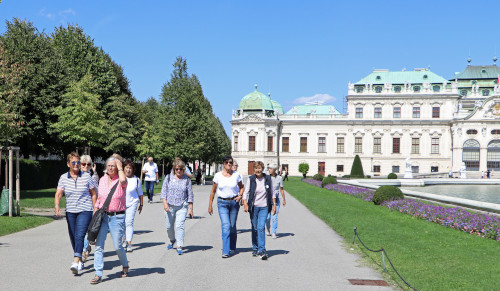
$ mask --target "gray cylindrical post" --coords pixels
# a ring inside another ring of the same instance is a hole
[[[19,152],[19,148],[17,148],[16,151],[16,193],[17,215],[20,216],[20,169]]]
[[[354,232],[353,241],[353,245],[355,243],[356,233],[357,227],[354,227]]]
[[[9,168],[8,175],[9,183],[8,181],[9,189],[9,217],[12,217],[13,215],[12,203],[13,201],[13,191],[12,187],[13,175],[13,151],[12,147],[9,147]]]
[[[384,273],[386,270],[385,259],[383,247],[381,252],[383,267]]]

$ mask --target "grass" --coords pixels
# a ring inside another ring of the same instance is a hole
[[[399,273],[414,287],[419,290],[497,290],[500,279],[500,243],[493,240],[478,237],[452,229],[428,222],[397,212],[392,212],[388,209],[348,195],[320,188],[301,182],[299,177],[290,177],[290,181],[284,184],[286,190],[340,235],[344,237],[350,246],[353,238],[353,228],[357,227],[359,236],[367,246],[373,249],[384,247]],[[382,272],[382,266],[380,253],[373,253],[366,251],[357,241],[354,248],[363,254],[364,258],[378,270]],[[403,289],[410,289],[396,276],[386,259],[387,271],[383,276],[390,281],[395,282]]]
[[[53,221],[53,218],[33,215],[27,214],[22,214],[22,216],[16,217],[0,216],[0,236],[9,234],[27,229],[36,227]]]

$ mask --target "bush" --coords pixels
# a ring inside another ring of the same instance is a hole
[[[371,175],[366,175],[365,178],[370,179],[371,177]]]
[[[337,184],[337,182],[336,177],[330,175],[326,177],[322,180],[322,185],[323,189],[326,185],[333,184]]]
[[[313,176],[313,179],[318,181],[322,181],[324,177],[320,174],[317,174]]]
[[[306,163],[303,163],[299,164],[299,172],[302,173],[304,178],[306,178],[307,173],[309,169],[309,165]]]
[[[386,185],[380,187],[376,190],[372,199],[375,205],[379,205],[384,202],[387,201],[400,200],[404,198],[404,196],[402,192],[399,188],[395,186]]]
[[[350,175],[343,175],[342,178],[346,178],[349,179],[350,177]]]
[[[397,179],[397,174],[393,173],[390,173],[387,178],[390,179]]]
[[[359,155],[356,155],[354,159],[350,174],[350,177],[353,178],[364,178],[364,173],[361,161],[359,157]]]

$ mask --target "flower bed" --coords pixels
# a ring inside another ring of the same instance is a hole
[[[446,207],[434,204],[430,204],[412,199],[405,199],[382,203],[382,206],[388,207],[392,211],[397,211],[411,215],[415,217],[456,229],[475,235],[500,241],[500,216],[477,213],[472,213],[460,207]],[[374,190],[349,185],[335,184],[325,185],[325,188],[331,190],[351,195],[369,202],[373,196]],[[321,187],[321,183],[312,179],[304,179],[303,182],[319,187]]]

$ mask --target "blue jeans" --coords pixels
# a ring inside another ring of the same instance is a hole
[[[189,202],[185,202],[179,206],[169,205],[169,212],[165,211],[167,233],[170,241],[172,242],[176,241],[178,247],[182,247],[184,240],[184,226],[188,210]],[[175,232],[174,229],[174,223],[175,225]]]
[[[103,273],[103,253],[105,242],[107,236],[108,230],[111,236],[113,243],[114,248],[119,259],[120,263],[123,267],[128,267],[128,262],[126,254],[124,249],[122,245],[122,240],[123,234],[125,230],[125,214],[121,214],[112,216],[104,215],[101,226],[96,241],[94,256],[94,267],[96,276],[102,277]]]
[[[128,207],[127,206],[125,217],[125,223],[126,227],[125,236],[127,242],[131,242],[133,237],[134,229],[134,223],[135,215],[137,211],[139,203],[139,201],[137,201],[137,202]]]
[[[89,245],[88,236],[88,234],[86,234],[84,240],[83,248],[83,252],[87,252],[87,249]]]
[[[154,187],[155,181],[146,181],[146,190],[149,201],[153,201],[154,189]]]
[[[222,253],[228,255],[229,255],[230,250],[236,250],[237,236],[237,230],[236,225],[238,213],[240,207],[239,203],[234,200],[228,201],[221,199],[217,199],[217,203],[219,216],[221,221],[222,237]]]
[[[267,219],[268,211],[268,206],[264,207],[254,207],[250,213],[250,217],[252,226],[252,247],[253,251],[258,251],[258,253],[262,253],[266,251],[265,246],[265,224]]]
[[[92,217],[93,211],[82,211],[84,212],[74,213],[66,212],[66,217],[68,229],[69,234],[71,243],[74,251],[74,257],[82,257],[82,251],[84,243],[84,238],[88,228],[88,226]]]
[[[280,199],[278,198],[276,198],[276,214],[272,215],[271,212],[268,214],[266,222],[266,226],[269,230],[270,229],[271,215],[272,217],[272,229],[271,233],[276,234],[277,230],[278,222],[278,216],[280,205]]]

